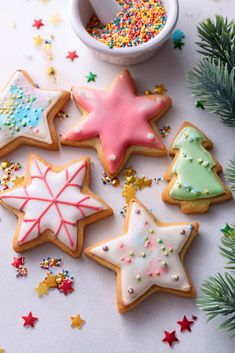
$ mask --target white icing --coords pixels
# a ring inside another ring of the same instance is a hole
[[[4,117],[4,115],[0,113],[0,149],[6,145],[10,142],[19,137],[27,137],[32,139],[50,144],[52,143],[51,135],[49,130],[47,118],[48,113],[57,102],[61,96],[61,92],[57,91],[44,90],[34,87],[26,78],[21,71],[17,71],[9,83],[6,88],[0,95],[0,110],[11,98],[11,94],[10,90],[12,86],[22,87],[26,95],[34,96],[36,99],[31,105],[31,109],[43,108],[43,110],[40,114],[40,117],[35,128],[31,128],[29,124],[25,127],[21,127],[19,131],[14,131],[13,135],[10,134],[10,128],[2,125]]]
[[[111,154],[110,156],[109,154],[109,159],[112,161],[116,160],[116,158],[115,154]]]
[[[76,250],[77,242],[77,221],[90,215],[95,213],[104,208],[102,204],[90,196],[81,193],[80,189],[82,186],[86,170],[86,161],[78,161],[64,169],[59,173],[53,172],[49,166],[37,159],[32,159],[30,173],[32,179],[28,187],[21,187],[5,192],[0,196],[3,201],[9,206],[24,212],[24,217],[20,229],[18,237],[18,244],[24,244],[40,236],[42,232],[48,229],[52,230],[54,234],[61,242],[72,250]],[[38,227],[38,222],[41,216],[40,229]],[[29,196],[27,204],[23,204]],[[49,206],[48,210],[42,217],[42,215]],[[32,225],[34,226],[30,232]],[[61,223],[62,218],[64,223]]]
[[[166,226],[161,226],[157,224],[149,214],[136,203],[132,203],[129,221],[128,232],[122,236],[110,241],[108,241],[99,246],[93,248],[91,252],[101,258],[117,266],[121,269],[121,292],[124,305],[129,305],[148,290],[154,284],[161,287],[175,289],[183,291],[189,291],[191,287],[179,257],[180,251],[187,240],[191,232],[190,224]],[[185,235],[180,234],[181,229],[185,229]],[[108,250],[104,251],[103,246],[107,246]],[[159,239],[164,242],[159,243]],[[168,251],[172,248],[173,252]]]
[[[153,133],[148,133],[147,137],[149,140],[153,140],[155,136]]]

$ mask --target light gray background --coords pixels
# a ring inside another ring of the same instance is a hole
[[[206,324],[205,314],[198,312],[195,301],[161,294],[153,295],[133,311],[124,315],[118,313],[116,307],[116,275],[83,256],[78,260],[74,260],[52,245],[46,245],[29,252],[26,256],[29,273],[27,278],[15,279],[14,269],[10,265],[14,254],[12,247],[12,239],[16,224],[16,218],[1,207],[0,240],[0,345],[4,347],[7,353],[69,353],[77,351],[83,353],[162,353],[169,352],[170,348],[161,342],[164,330],[180,330],[176,322],[185,314],[190,317],[193,313],[198,316],[198,321],[192,328],[192,333],[179,334],[180,344],[174,346],[175,353],[234,353],[234,341],[229,339],[229,335],[216,330],[217,322]],[[0,0],[0,43],[1,63],[0,84],[2,88],[17,68],[25,68],[41,87],[70,89],[72,84],[86,84],[85,76],[90,70],[97,73],[97,82],[89,85],[104,90],[122,68],[96,61],[84,46],[75,36],[67,19],[67,0],[52,0],[46,5],[37,0]],[[173,107],[158,123],[159,128],[167,122],[172,128],[172,134],[164,140],[168,146],[179,126],[186,120],[193,122],[207,134],[214,143],[213,153],[225,168],[234,151],[234,129],[223,126],[214,116],[195,108],[184,76],[197,60],[194,43],[196,39],[196,24],[205,17],[220,13],[231,16],[235,9],[234,0],[215,1],[211,0],[180,0],[180,16],[178,26],[186,35],[186,44],[182,51],[173,50],[171,40],[166,44],[156,56],[146,63],[130,67],[131,72],[136,78],[139,92],[153,88],[155,84],[163,82],[168,89],[168,93],[173,99]],[[212,207],[207,215],[191,216],[183,215],[178,208],[164,204],[160,197],[163,185],[154,185],[151,189],[147,189],[137,195],[142,202],[161,220],[173,222],[195,220],[200,222],[200,236],[194,241],[186,259],[186,264],[198,292],[202,282],[207,276],[219,271],[223,271],[223,260],[218,251],[218,246],[221,234],[219,230],[225,222],[234,223],[234,201]],[[50,152],[28,147],[23,147],[7,157],[12,161],[20,161],[25,169],[27,156],[31,152],[35,152],[46,158],[51,162],[63,163],[75,158],[87,155],[91,157],[95,164],[92,175],[92,190],[104,198],[114,209],[115,215],[87,228],[85,239],[85,247],[121,232],[123,220],[119,213],[122,206],[121,189],[102,185],[101,180],[102,168],[94,151],[64,147],[58,152]],[[41,259],[48,256],[63,257],[65,267],[75,276],[75,292],[67,297],[54,290],[40,300],[34,289],[44,274],[39,266]],[[54,53],[55,63],[58,72],[56,85],[45,74],[45,58],[40,49],[32,44],[32,38],[38,34],[44,36],[51,34],[55,35]],[[130,159],[128,165],[135,167],[138,173],[151,177],[162,176],[170,161],[137,156]],[[72,101],[67,107],[72,119],[57,122],[58,131],[64,131],[75,123],[80,115]],[[30,311],[40,319],[34,329],[23,329],[21,316],[26,314]],[[70,328],[70,316],[79,313],[87,321],[81,331]],[[57,14],[64,20],[56,29],[49,22],[50,16]],[[72,63],[65,59],[68,50],[76,50],[80,58]],[[42,18],[45,25],[39,32],[31,27],[33,19]]]

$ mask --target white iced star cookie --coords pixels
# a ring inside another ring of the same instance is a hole
[[[129,205],[124,230],[124,234],[116,238],[98,243],[85,250],[86,254],[97,262],[109,268],[117,273],[117,296],[118,308],[120,312],[125,312],[133,308],[147,297],[154,292],[159,291],[165,292],[185,297],[195,297],[195,292],[192,283],[185,270],[183,263],[183,259],[186,251],[197,233],[199,226],[197,223],[163,223],[159,221],[136,199],[132,199]]]
[[[92,193],[88,187],[89,183],[90,163],[89,158],[78,160],[61,167],[54,167],[36,155],[31,155],[28,164],[25,181],[18,187],[13,188],[7,191],[0,193],[0,201],[4,206],[12,211],[18,218],[18,223],[15,234],[13,244],[15,251],[22,252],[46,242],[51,242],[55,244],[67,253],[74,257],[79,257],[82,249],[84,232],[84,227],[88,224],[93,223],[112,214],[112,210],[96,195]]]
[[[0,94],[0,157],[10,153],[21,145],[26,144],[47,149],[58,149],[58,145],[57,136],[54,125],[54,119],[58,113],[70,99],[70,93],[66,91],[56,90],[42,90],[35,84],[26,72],[18,69],[11,79],[4,90]]]

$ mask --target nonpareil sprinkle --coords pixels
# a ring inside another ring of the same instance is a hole
[[[166,11],[161,1],[159,0],[117,0],[122,7],[122,11],[118,13],[114,20],[106,25],[103,25],[99,20],[95,14],[89,22],[87,28],[88,33],[93,37],[106,45],[110,48],[133,47],[147,42],[154,37],[161,31],[165,24],[167,19]]]

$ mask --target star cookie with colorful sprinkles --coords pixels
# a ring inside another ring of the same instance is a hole
[[[117,299],[119,311],[123,313],[133,308],[154,292],[160,291],[184,297],[195,297],[195,291],[192,283],[185,270],[183,262],[184,256],[193,239],[196,235],[199,227],[198,223],[163,223],[159,221],[136,199],[132,199],[129,205],[124,228],[124,234],[110,240],[104,241],[94,245],[85,250],[86,255],[87,255],[100,264],[116,272],[117,274]]]
[[[182,212],[190,214],[206,213],[209,209],[210,205],[226,201],[232,198],[232,193],[217,175],[222,172],[222,168],[218,162],[208,151],[213,145],[211,141],[207,138],[205,134],[189,122],[185,122],[178,132],[170,148],[170,155],[174,158],[165,174],[164,178],[168,183],[162,194],[162,198],[165,202],[181,206]]]
[[[56,131],[54,125],[54,119],[59,112],[70,99],[70,93],[66,91],[52,90],[42,90],[35,84],[26,72],[22,70],[18,70],[13,76],[4,90],[0,95],[0,157],[10,153],[21,145],[26,144],[42,148],[55,150],[58,149],[58,143]]]
[[[166,156],[167,151],[153,122],[161,117],[171,104],[171,98],[161,95],[136,96],[136,90],[135,83],[129,71],[125,70],[118,75],[108,92],[99,91],[82,87],[73,87],[72,92],[76,103],[83,113],[82,118],[76,127],[64,134],[62,140],[62,144],[80,147],[88,147],[95,148],[104,167],[106,174],[111,177],[116,176],[122,168],[131,154],[134,153],[159,157]]]
[[[53,243],[70,255],[74,257],[79,257],[82,249],[84,233],[84,229],[87,224],[93,223],[112,214],[112,210],[104,203],[102,199],[90,191],[89,187],[90,159],[86,158],[74,161],[64,166],[58,167],[51,165],[36,155],[31,155],[28,163],[25,181],[21,186],[10,189],[4,192],[0,193],[0,202],[18,217],[18,223],[15,234],[13,244],[15,251],[22,252],[30,249],[47,242]]]

